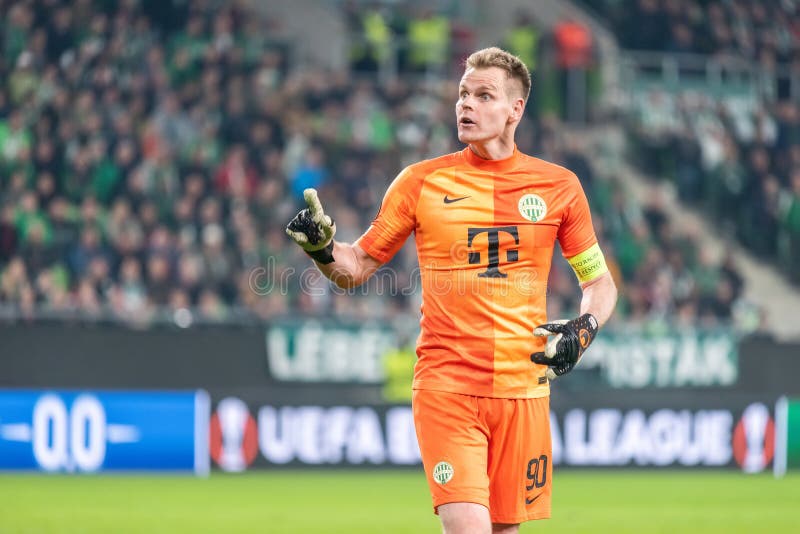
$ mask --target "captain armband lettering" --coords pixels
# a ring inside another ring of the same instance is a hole
[[[580,283],[590,282],[608,271],[608,268],[601,250],[598,243],[595,244],[583,252],[568,259],[569,264],[571,265]]]

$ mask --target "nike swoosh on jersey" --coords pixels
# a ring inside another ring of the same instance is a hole
[[[460,201],[466,199],[471,197],[467,196],[455,198],[449,198],[448,195],[445,195],[443,201],[446,204],[448,204]]]

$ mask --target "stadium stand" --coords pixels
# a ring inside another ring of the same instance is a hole
[[[154,2],[38,2],[14,0],[1,3],[0,124],[0,309],[7,320],[70,318],[140,322],[184,320],[188,309],[193,321],[256,321],[297,313],[313,315],[332,310],[359,318],[403,319],[418,313],[414,255],[404,249],[356,300],[339,294],[312,272],[307,258],[286,238],[283,227],[298,207],[304,187],[316,187],[336,220],[340,239],[353,240],[367,227],[390,180],[407,163],[459,149],[452,124],[453,80],[449,78],[378,77],[292,64],[292,42],[272,38],[264,20],[240,2],[216,8],[216,3],[191,1],[181,7]],[[633,203],[608,166],[599,166],[578,137],[565,135],[554,115],[529,116],[519,135],[520,149],[567,166],[578,174],[596,210],[596,227],[620,286],[621,300],[615,319],[655,325],[666,321],[713,326],[731,321],[744,281],[731,257],[720,265],[701,254],[693,234],[674,232],[657,198],[647,206]],[[760,223],[799,225],[800,173],[772,170],[771,148],[788,156],[800,154],[792,140],[799,117],[796,106],[785,104],[779,121],[764,111],[759,115],[768,129],[781,131],[766,148],[748,147],[744,152],[764,176],[740,189],[740,195],[763,194],[786,198],[791,178],[793,201],[775,199],[773,210],[758,214]],[[577,309],[579,293],[567,262],[555,262],[551,278],[550,313]],[[672,140],[681,150],[683,193],[691,198],[704,192],[691,172],[693,158],[701,158],[696,137],[686,130]],[[731,136],[718,142],[729,151],[712,170],[734,176],[740,149]],[[376,66],[359,55],[352,66],[368,70]],[[373,39],[386,38],[378,20]],[[727,196],[718,205],[730,206]]]
[[[622,46],[633,51],[661,52],[661,56],[633,56],[671,62],[680,81],[676,84],[663,83],[637,92],[628,110],[631,156],[645,173],[671,180],[682,201],[703,210],[723,234],[739,241],[757,257],[775,263],[794,284],[800,284],[800,136],[800,115],[797,70],[800,65],[800,10],[794,2],[692,1],[661,2],[657,0],[606,1],[590,5],[611,25]],[[744,84],[725,73],[738,73],[750,81]],[[697,84],[696,80],[706,77],[716,83]]]

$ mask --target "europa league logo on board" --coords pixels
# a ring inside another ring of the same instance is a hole
[[[743,413],[733,432],[733,452],[735,460],[740,467],[747,473],[757,473],[763,471],[773,459],[775,435],[774,422],[766,405],[759,403],[755,403],[748,406]]]
[[[257,427],[255,420],[250,414],[247,406],[242,400],[232,397],[227,397],[219,402],[216,412],[211,416],[209,433],[210,447],[209,451],[214,461],[225,471],[242,471],[254,461],[258,452]]]

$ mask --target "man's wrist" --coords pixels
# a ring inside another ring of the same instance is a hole
[[[335,260],[333,256],[334,241],[332,239],[324,248],[317,250],[311,251],[305,250],[306,253],[315,261],[321,264],[328,264],[334,262]]]

